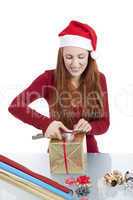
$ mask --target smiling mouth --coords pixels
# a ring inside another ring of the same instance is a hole
[[[71,68],[72,71],[76,72],[80,70],[81,69],[73,69]]]

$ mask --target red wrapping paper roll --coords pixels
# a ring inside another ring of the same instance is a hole
[[[73,193],[73,191],[66,187],[60,184],[55,181],[53,181],[53,180],[41,175],[34,172],[20,164],[2,155],[0,155],[0,161],[13,167],[17,169],[22,171],[23,172],[32,176],[35,178],[36,178],[55,187],[56,188],[57,188],[63,191],[64,192],[69,193]]]

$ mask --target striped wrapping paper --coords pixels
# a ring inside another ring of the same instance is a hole
[[[66,193],[58,189],[53,186],[46,183],[42,181],[27,174],[13,167],[2,162],[0,162],[0,169],[4,170],[10,173],[12,173],[12,174],[24,179],[27,181],[28,181],[39,186],[40,187],[41,187],[54,193],[59,196],[63,197],[65,199],[72,200],[73,198],[73,194],[71,193]]]
[[[1,179],[10,183],[24,190],[42,198],[45,200],[64,200],[64,198],[57,195],[49,191],[34,184],[21,178],[10,173],[4,170],[1,170],[0,168],[0,179]]]
[[[23,172],[36,178],[46,183],[51,185],[60,190],[66,193],[72,193],[74,192],[70,189],[58,183],[57,182],[50,179],[46,177],[34,172],[22,165],[2,155],[0,155],[0,161],[13,167]]]

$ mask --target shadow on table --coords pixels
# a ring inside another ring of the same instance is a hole
[[[107,172],[111,171],[112,166],[112,162],[111,158],[109,154],[99,153],[89,153],[87,157],[87,174],[91,177],[92,181],[92,187],[91,192],[89,196],[91,200],[103,200],[101,196],[101,192],[98,184],[100,179],[101,181],[103,177]]]
[[[92,180],[92,184],[93,186],[91,190],[91,192],[89,196],[91,200],[99,200],[99,194],[98,186],[97,182],[104,176],[104,174],[111,170],[112,165],[111,158],[109,154],[95,153],[88,153],[87,156],[87,160],[85,173],[83,174],[71,174],[65,175],[61,174],[57,175],[55,174],[51,174],[51,178],[60,182],[61,183],[65,185],[65,180],[68,176],[72,176],[74,178],[78,177],[80,175],[86,175],[90,176]],[[70,185],[71,189],[75,190],[75,187],[71,187]]]

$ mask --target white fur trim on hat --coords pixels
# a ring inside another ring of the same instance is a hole
[[[97,55],[95,51],[91,51],[91,54],[90,52],[91,57],[95,60],[97,59]]]
[[[74,46],[83,48],[90,51],[93,50],[92,43],[91,45],[91,41],[88,37],[88,39],[84,37],[76,35],[63,35],[65,36],[60,36],[60,47],[70,46]]]

